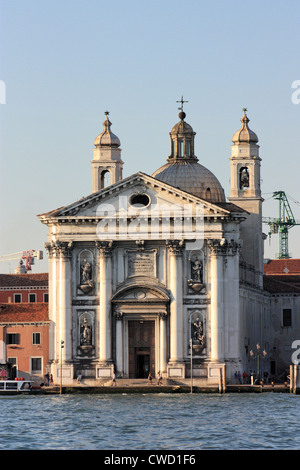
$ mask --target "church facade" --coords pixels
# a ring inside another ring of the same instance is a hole
[[[170,132],[170,154],[165,164],[150,176],[141,171],[123,179],[120,140],[111,132],[111,123],[107,114],[104,123],[104,130],[95,140],[94,157],[92,161],[92,193],[72,204],[39,216],[42,223],[48,225],[49,285],[49,314],[50,320],[49,353],[51,372],[57,381],[61,373],[64,384],[71,383],[78,374],[97,381],[111,378],[113,373],[122,378],[145,378],[150,371],[153,377],[160,371],[165,378],[184,379],[193,376],[205,384],[232,383],[236,373],[249,369],[249,351],[258,342],[263,350],[269,340],[263,319],[267,318],[270,301],[263,288],[263,253],[262,208],[259,147],[257,135],[249,128],[246,109],[241,120],[241,128],[234,134],[230,161],[231,175],[231,192],[227,202],[220,180],[201,164],[195,154],[195,132],[185,120],[186,116],[181,107],[179,119]]]

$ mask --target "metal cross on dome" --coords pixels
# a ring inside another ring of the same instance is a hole
[[[180,103],[181,103],[181,107],[177,108],[182,111],[183,111],[183,103],[187,103],[188,101],[183,100],[183,96],[182,95],[181,100],[175,102]]]

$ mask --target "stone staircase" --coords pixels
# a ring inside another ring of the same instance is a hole
[[[123,388],[130,387],[134,388],[145,387],[157,387],[155,388],[164,387],[191,387],[191,379],[177,379],[163,378],[162,385],[157,385],[157,379],[153,378],[151,384],[148,384],[148,378],[139,379],[117,378],[116,381],[116,387]],[[114,386],[112,379],[103,378],[103,379],[82,378],[81,383],[78,384],[76,379],[74,379],[72,384],[69,385],[76,387],[110,387]],[[203,380],[199,379],[193,379],[193,386],[197,387],[201,387],[204,385]]]

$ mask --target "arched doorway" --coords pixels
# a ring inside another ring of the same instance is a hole
[[[150,371],[153,377],[157,374],[158,370],[162,371],[166,370],[167,360],[168,339],[167,330],[169,297],[165,289],[157,285],[149,286],[149,280],[146,286],[140,278],[138,285],[125,284],[118,289],[112,300],[114,313],[115,325],[115,361],[117,373],[120,377],[137,378],[147,378]]]

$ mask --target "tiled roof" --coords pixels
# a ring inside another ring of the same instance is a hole
[[[33,322],[48,321],[48,303],[21,303],[17,304],[13,303],[0,303],[0,323],[12,323]]]
[[[273,275],[300,275],[300,259],[294,259],[290,258],[292,259],[278,259],[270,260],[266,263],[264,265],[264,273],[268,275],[270,274]]]
[[[30,274],[0,274],[0,287],[33,287],[37,286],[41,287],[45,286],[46,288],[48,285],[48,273],[34,273]]]
[[[296,275],[292,276],[286,275],[280,276],[282,275],[264,275],[264,281],[263,285],[265,290],[270,293],[276,293],[280,294],[287,293],[293,293],[300,294],[300,276]]]

